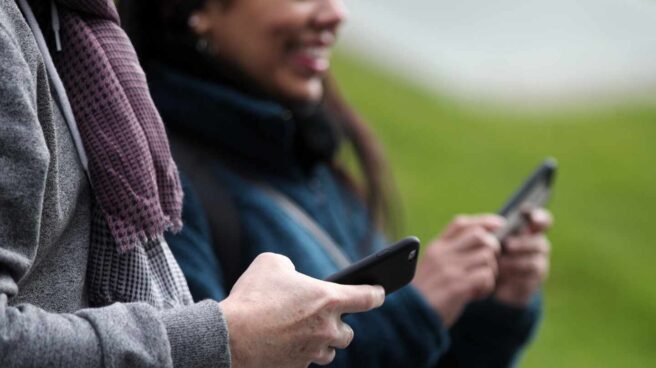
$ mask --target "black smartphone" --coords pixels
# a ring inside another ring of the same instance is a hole
[[[557,169],[557,163],[555,159],[551,158],[547,158],[542,163],[524,183],[510,198],[501,209],[498,214],[506,218],[507,222],[505,226],[495,233],[495,236],[502,242],[510,235],[519,231],[527,224],[526,213],[532,209],[546,206],[551,196]]]
[[[383,286],[387,295],[397,290],[411,282],[414,276],[419,255],[420,242],[418,238],[414,237],[408,237],[393,245],[361,260],[334,274],[325,279],[325,281],[348,285],[361,285],[366,284]]]

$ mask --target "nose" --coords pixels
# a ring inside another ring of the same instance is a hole
[[[345,21],[348,15],[348,11],[343,0],[319,0],[319,8],[315,20],[315,24],[322,29],[327,29],[336,30],[339,26],[339,25]]]

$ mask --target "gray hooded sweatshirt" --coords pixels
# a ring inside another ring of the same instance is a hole
[[[51,91],[43,56],[39,51],[33,31],[29,27],[14,0],[0,0],[0,367],[230,367],[227,328],[218,304],[210,301],[170,310],[159,310],[145,303],[117,304],[102,308],[88,309],[85,281],[89,244],[91,192],[70,133]]]

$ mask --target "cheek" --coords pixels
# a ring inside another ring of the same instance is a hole
[[[310,17],[308,11],[302,11],[278,8],[269,10],[266,14],[258,13],[258,15],[252,14],[249,22],[238,22],[240,31],[230,37],[224,37],[224,41],[232,46],[224,51],[224,56],[237,63],[242,69],[258,86],[277,98],[288,100],[305,101],[311,102],[319,100],[323,93],[322,75],[309,75],[299,70],[298,65],[295,66],[289,48],[302,37],[307,30]]]
[[[323,73],[311,73],[301,67],[293,52],[289,47],[292,42],[303,36],[303,28],[299,26],[298,28],[286,28],[281,25],[271,33],[277,37],[271,39],[270,45],[275,45],[275,51],[271,50],[269,65],[262,65],[262,70],[268,70],[268,77],[270,86],[279,97],[298,101],[313,102],[320,100],[323,94]]]
[[[269,94],[282,99],[309,102],[314,102],[321,99],[323,92],[323,76],[319,74],[311,75],[299,69],[287,47],[289,41],[288,37],[270,37],[258,47],[251,45],[250,50],[241,64],[249,76],[262,88]]]
[[[219,45],[216,49],[217,57],[237,67],[249,77],[255,84],[266,89],[276,74],[276,70],[280,68],[281,60],[283,59],[284,51],[282,40],[275,37],[271,34],[259,29],[244,29],[240,32],[225,32],[216,36],[220,40]]]

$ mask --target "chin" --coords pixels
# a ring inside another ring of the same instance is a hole
[[[323,83],[321,79],[317,78],[310,81],[305,81],[302,83],[295,83],[294,85],[290,85],[283,89],[282,93],[286,98],[286,99],[294,102],[307,103],[316,103],[321,101],[324,91]]]

